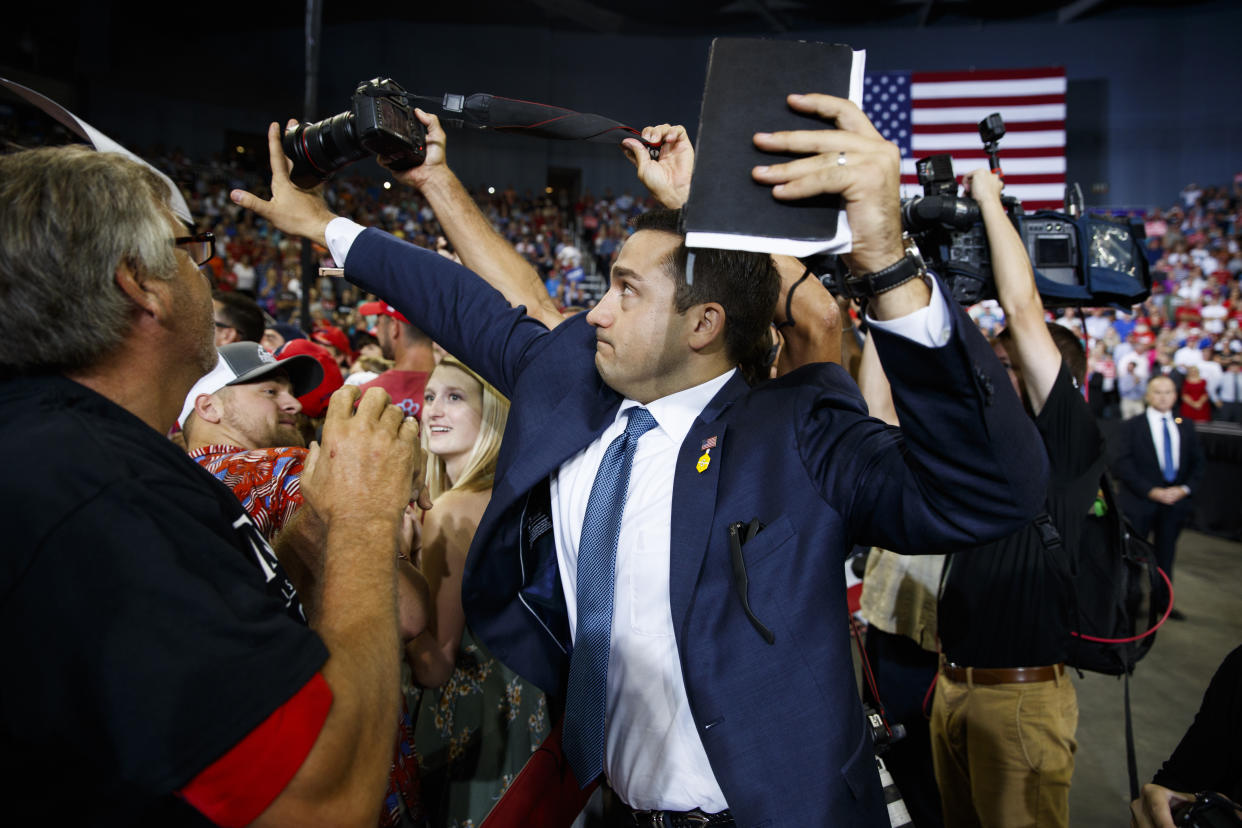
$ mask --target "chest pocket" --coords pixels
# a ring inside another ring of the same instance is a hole
[[[777,551],[796,535],[792,522],[784,515],[782,515],[775,520],[760,529],[742,544],[742,557],[747,569],[754,567]]]
[[[628,595],[630,630],[637,635],[653,637],[671,637],[673,633],[669,592],[669,555],[667,538],[662,544],[647,531],[640,531],[636,552],[628,570],[629,591]]]

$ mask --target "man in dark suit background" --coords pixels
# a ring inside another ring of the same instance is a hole
[[[1167,376],[1157,375],[1150,379],[1146,392],[1147,409],[1145,413],[1124,421],[1121,428],[1121,449],[1116,461],[1116,475],[1122,484],[1122,506],[1135,531],[1144,537],[1153,534],[1158,565],[1172,578],[1177,537],[1191,512],[1191,495],[1202,479],[1204,468],[1203,455],[1192,423],[1171,414],[1179,396],[1174,381]],[[1170,617],[1180,620],[1185,616],[1175,608]]]
[[[840,193],[855,237],[849,265],[872,297],[868,312],[904,430],[870,419],[856,388],[838,365],[814,365],[751,389],[737,367],[754,354],[775,308],[776,276],[766,255],[698,250],[692,268],[673,213],[646,219],[622,250],[600,305],[549,330],[455,263],[329,213],[320,198],[290,185],[275,124],[268,132],[274,167],[271,202],[235,190],[232,198],[288,231],[326,243],[353,282],[380,295],[513,400],[490,503],[478,527],[464,574],[463,601],[471,627],[497,657],[565,704],[565,752],[584,785],[603,771],[619,797],[649,824],[888,826],[888,818],[851,668],[842,561],[854,542],[936,551],[1004,536],[1029,520],[1041,506],[1048,462],[1002,366],[970,321],[902,245],[898,201],[899,155],[848,100],[812,95],[789,97],[792,108],[836,121],[838,129],[754,136],[765,151],[806,155],[753,173],[779,200]],[[598,520],[591,502],[604,480],[629,476],[628,496]],[[582,682],[581,658],[594,655],[602,619],[605,668]],[[614,444],[635,447],[623,474],[611,473]],[[611,558],[587,557],[611,519]],[[583,699],[599,692],[603,707],[593,720],[581,711]],[[593,591],[603,568],[605,596]]]

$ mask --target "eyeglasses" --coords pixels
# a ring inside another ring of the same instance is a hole
[[[213,232],[204,232],[191,236],[178,237],[171,240],[174,246],[184,248],[196,265],[200,267],[208,263],[215,256],[214,249],[215,238]]]

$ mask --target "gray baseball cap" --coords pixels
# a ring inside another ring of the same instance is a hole
[[[279,361],[257,342],[237,342],[218,347],[218,361],[214,369],[197,381],[187,396],[177,423],[184,426],[185,419],[192,410],[199,396],[212,394],[227,386],[240,385],[258,381],[275,372],[285,372],[291,381],[293,396],[300,397],[317,388],[323,379],[323,368],[312,356],[301,354]]]

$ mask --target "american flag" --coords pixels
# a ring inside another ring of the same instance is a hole
[[[898,144],[902,153],[902,190],[905,197],[920,194],[914,162],[931,154],[951,153],[957,178],[988,163],[978,131],[978,123],[994,111],[1002,114],[1007,134],[999,141],[1001,165],[1006,182],[1005,193],[1020,198],[1026,211],[1061,208],[1064,200],[1066,132],[1066,79],[1064,67],[948,72],[869,72],[864,81],[864,111],[884,137]]]

